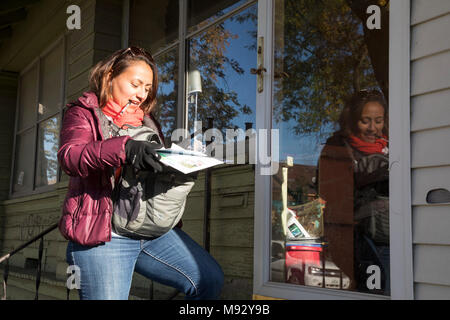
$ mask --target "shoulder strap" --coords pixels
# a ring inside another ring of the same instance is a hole
[[[144,126],[150,127],[151,128],[156,132],[157,132],[159,137],[164,145],[165,145],[165,139],[163,135],[160,123],[157,121],[153,114],[150,113],[150,114],[144,116],[143,122]]]
[[[102,131],[103,137],[106,139],[116,136],[118,136],[119,129],[120,128],[116,125],[110,120],[105,115],[100,108],[94,108],[95,112],[99,120],[100,128]]]

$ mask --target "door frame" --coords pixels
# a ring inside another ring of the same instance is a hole
[[[414,299],[413,290],[412,230],[410,140],[410,0],[390,1],[389,100],[392,107],[389,112],[390,142],[390,237],[391,297],[377,295],[294,285],[269,281],[270,267],[271,209],[272,205],[271,176],[260,174],[263,165],[257,160],[255,170],[254,250],[253,295],[286,299],[370,299],[374,300],[401,299]],[[273,49],[273,0],[258,0],[258,37],[264,37],[264,66],[266,70],[263,82],[264,88],[262,92],[256,94],[256,129],[272,129],[271,105],[272,101]],[[272,150],[268,139],[268,150]]]

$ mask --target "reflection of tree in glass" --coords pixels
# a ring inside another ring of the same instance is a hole
[[[39,145],[38,155],[40,156],[39,163],[39,170],[37,174],[38,184],[42,186],[56,183],[57,171],[57,158],[59,129],[58,120],[56,117],[48,120],[40,124]]]
[[[366,88],[377,87],[372,66],[369,60],[361,22],[354,14],[345,0],[329,0],[325,1],[309,0],[286,0],[277,2],[277,6],[283,6],[276,11],[280,13],[275,18],[276,32],[277,36],[275,46],[274,117],[275,122],[294,121],[294,134],[322,133],[324,123],[333,123],[338,119],[345,98],[354,91]]]
[[[178,54],[178,50],[174,50],[154,58],[158,68],[159,84],[157,99],[157,105],[154,110],[154,114],[161,124],[164,136],[169,138],[176,127],[177,92],[178,76],[178,65],[177,60]]]
[[[190,55],[189,70],[199,70],[202,77],[202,93],[198,98],[198,119],[207,124],[207,117],[214,117],[214,127],[223,129],[226,128],[233,128],[232,120],[240,114],[251,114],[251,108],[245,104],[241,104],[237,93],[229,86],[229,80],[232,75],[229,70],[231,70],[236,75],[242,76],[245,72],[240,63],[226,52],[232,41],[238,38],[240,34],[235,34],[224,26],[227,24],[234,23],[242,24],[248,21],[254,22],[256,27],[256,7],[252,6],[239,14],[230,18],[225,21],[210,28],[198,36],[191,39],[189,43]],[[254,40],[244,47],[255,52]],[[190,121],[193,121],[193,112],[189,112]],[[252,35],[252,39],[256,39],[256,34]]]
[[[388,66],[389,60],[389,0],[346,0],[352,11],[361,21],[363,26],[364,37],[371,63],[373,67],[375,76],[379,86],[388,101],[389,95],[389,70]],[[367,8],[372,5],[376,5],[380,10],[380,18],[381,28],[369,30],[366,23],[368,17]]]

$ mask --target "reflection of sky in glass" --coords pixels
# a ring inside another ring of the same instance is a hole
[[[233,91],[237,93],[239,104],[250,106],[251,114],[246,114],[241,113],[231,121],[231,128],[237,127],[245,129],[245,122],[251,122],[254,128],[256,127],[255,123],[256,111],[255,99],[256,95],[256,76],[250,74],[249,69],[256,67],[256,23],[250,19],[240,22],[233,18],[223,22],[224,28],[234,34],[239,38],[230,40],[226,50],[226,56],[236,60],[244,71],[244,74],[240,75],[233,70],[231,66],[227,64],[224,71],[224,78],[219,78],[215,85],[225,91]],[[323,137],[327,135],[326,133],[335,131],[331,124],[323,126],[321,138],[317,134],[303,135],[295,135],[294,130],[295,120],[291,120],[283,123],[274,124],[274,129],[279,129],[280,139],[279,143],[280,153],[279,158],[283,163],[288,155],[294,157],[294,163],[298,163],[310,165],[316,165],[318,157],[325,141]],[[253,9],[256,14],[256,5],[250,8],[245,10],[240,14],[245,14]],[[193,118],[194,109],[192,104],[189,113]],[[192,131],[192,124],[190,123],[191,133]],[[308,57],[304,57],[300,60],[304,60]]]
[[[224,29],[237,37],[235,38],[229,38],[224,51],[224,55],[229,59],[237,62],[239,66],[245,72],[242,74],[238,74],[229,63],[224,63],[223,76],[217,78],[214,84],[217,89],[222,90],[226,93],[234,92],[237,96],[237,100],[241,106],[247,106],[250,111],[249,115],[238,111],[238,115],[231,119],[228,123],[227,128],[232,129],[238,128],[245,129],[245,123],[250,121],[255,128],[256,94],[256,76],[249,73],[250,69],[255,67],[256,63],[256,39],[255,37],[257,29],[256,22],[252,18],[244,19],[244,21],[237,21],[236,17],[240,15],[245,15],[249,13],[256,14],[256,4],[227,20],[222,23]],[[205,66],[199,66],[202,78],[202,82],[203,92],[199,95],[198,104],[198,109],[205,108],[201,104],[201,100],[202,94],[206,95],[204,84],[205,79],[208,75]],[[194,111],[194,103],[189,111],[190,124],[189,126],[191,130]],[[226,102],[236,109],[238,107],[231,101]],[[217,117],[208,110],[206,110],[208,116]],[[220,105],[223,101],[215,101]],[[198,43],[205,44],[204,40]],[[190,69],[193,68],[191,61]],[[214,127],[219,127],[216,123]]]
[[[322,125],[320,133],[302,134],[295,134],[295,128],[298,123],[294,118],[287,121],[280,120],[274,121],[280,115],[274,114],[273,128],[279,130],[279,159],[283,164],[288,156],[293,157],[294,164],[311,165],[316,167],[319,156],[327,137],[335,131],[335,125],[330,123]],[[297,63],[304,63],[311,57],[314,48],[309,48],[311,52],[304,50],[299,50],[295,58],[289,57]],[[284,60],[285,56],[281,48],[274,47],[274,58],[275,64],[279,63]],[[274,80],[274,95],[278,90],[281,94],[281,99],[283,99],[284,91],[282,80]],[[274,98],[273,104],[282,104],[287,102]],[[275,67],[277,71],[281,69],[280,65]],[[312,89],[308,89],[308,94],[312,93]],[[309,112],[306,110],[302,111],[300,109],[299,112]]]
[[[177,87],[175,81],[177,81],[178,63],[178,50],[177,48],[154,58],[158,68],[158,74],[159,84],[157,98],[157,105],[154,113],[158,119],[162,127],[163,133],[165,137],[170,137],[172,130],[176,127],[175,121],[177,102],[177,92],[175,92]]]
[[[235,92],[241,106],[247,105],[251,111],[250,115],[241,112],[228,122],[227,128],[240,128],[245,129],[245,123],[250,121],[255,128],[256,108],[255,104],[256,86],[256,76],[249,73],[250,68],[256,68],[256,21],[249,19],[242,21],[237,21],[236,17],[251,12],[256,14],[256,4],[222,23],[223,27],[232,34],[239,36],[235,39],[228,39],[224,53],[227,58],[236,60],[245,73],[239,74],[228,64],[224,64],[223,77],[218,77],[214,84],[225,92]],[[299,125],[294,118],[280,123],[273,122],[274,129],[279,129],[280,140],[279,145],[280,152],[279,159],[284,162],[287,156],[293,156],[295,164],[316,165],[321,150],[328,136],[337,129],[333,123],[322,124],[320,133],[302,134],[295,134],[295,124]],[[160,83],[160,94],[168,95],[176,89],[173,82]],[[304,50],[299,50],[299,55],[294,60],[298,62],[309,60],[311,54]],[[193,125],[194,104],[189,104],[189,127],[192,133]],[[202,74],[202,83],[204,80],[205,74],[203,65],[199,67]],[[275,52],[275,60],[284,58],[279,52]],[[362,26],[359,24],[357,32],[362,34]],[[200,95],[198,109],[202,109]],[[216,116],[211,112],[207,112],[207,116]],[[237,108],[231,101],[227,103]],[[202,35],[193,37],[198,40]],[[309,96],[309,92],[304,92],[305,96]],[[232,6],[240,5],[242,1]],[[223,11],[230,11],[232,7]],[[214,127],[218,127],[216,121]]]
[[[294,119],[299,114],[311,112],[307,104],[315,97],[320,96],[322,88],[317,83],[317,78],[313,79],[314,69],[308,73],[302,74],[290,74],[291,81],[294,76],[303,82],[287,85],[280,79],[275,79],[273,90],[274,95],[273,104],[273,128],[278,129],[280,138],[279,151],[280,162],[286,162],[287,155],[293,157],[295,164],[299,164],[316,166],[321,151],[327,139],[339,126],[335,123],[330,123],[330,119],[318,126],[321,132],[297,134],[295,132],[299,125],[300,120]],[[338,52],[333,42],[339,39],[328,40],[325,32],[319,43],[312,35],[321,34],[322,30],[309,30],[298,29],[309,17],[305,17],[297,24],[300,18],[290,11],[283,12],[274,18],[279,20],[280,25],[275,25],[274,62],[276,71],[284,71],[290,73],[294,70],[307,70],[307,67],[294,69],[302,63],[307,66],[317,53],[318,48],[325,49],[324,42],[329,41],[333,50],[340,53],[338,58],[323,54],[324,58],[331,59],[330,62],[343,62],[345,57],[352,57],[355,53],[352,45],[342,42]],[[297,96],[297,100],[303,98],[306,102],[290,110],[292,98]],[[282,119],[281,110],[295,111],[291,119]],[[363,35],[363,25],[359,22],[355,27],[355,34]],[[372,69],[362,70],[361,79],[371,76]],[[330,100],[325,100],[321,106],[323,111],[334,103]],[[286,8],[292,8],[292,6],[287,6],[287,2],[279,1]],[[309,41],[310,37],[316,41]],[[348,81],[344,77],[341,81]],[[313,14],[310,19],[315,19]],[[300,44],[306,46],[301,48]],[[314,26],[313,22],[309,27]],[[296,3],[292,0],[291,4]]]
[[[226,20],[224,24],[225,28],[234,34],[239,34],[238,38],[231,41],[227,51],[230,57],[238,61],[241,66],[244,70],[244,74],[240,75],[233,71],[231,67],[227,65],[225,70],[226,78],[221,80],[220,85],[224,87],[231,87],[238,95],[239,101],[241,105],[248,105],[251,110],[251,114],[240,114],[233,124],[240,128],[245,129],[245,122],[252,122],[255,128],[256,96],[256,76],[249,73],[250,69],[256,67],[256,40],[253,35],[257,27],[254,21],[249,19],[241,23],[234,20]],[[256,11],[256,5],[244,11]]]
[[[171,81],[172,82],[167,82],[161,83],[159,84],[158,93],[160,95],[168,95],[175,90],[175,86],[173,82]]]
[[[280,162],[286,162],[287,155],[293,157],[295,164],[311,165],[316,166],[319,156],[327,137],[333,132],[335,131],[333,124],[327,124],[322,127],[322,134],[296,135],[295,136],[293,128],[295,124],[295,121],[290,121],[288,122],[284,122],[280,125],[274,124],[274,129],[279,129],[279,151],[280,149],[279,156]]]

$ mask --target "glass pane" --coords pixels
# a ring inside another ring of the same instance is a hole
[[[63,102],[62,91],[63,80],[62,75],[64,59],[64,48],[61,40],[60,44],[50,51],[46,56],[41,59],[40,81],[40,99],[38,109],[38,118],[41,119],[49,115],[57,112],[60,108]]]
[[[203,0],[188,0],[188,20],[187,24],[188,28],[188,33],[192,32],[222,16],[237,7],[248,1],[249,0],[221,0],[217,1]]]
[[[18,130],[20,130],[29,127],[34,124],[36,118],[37,88],[37,73],[38,69],[37,64],[28,71],[21,76],[20,81],[19,111]]]
[[[389,295],[389,196],[387,104],[383,101],[388,95],[388,8],[381,7],[381,30],[369,30],[359,17],[367,17],[365,1],[352,1],[352,8],[343,0],[318,1],[314,0],[275,0],[273,104],[273,128],[279,130],[280,141],[279,148],[280,170],[272,179],[272,247],[271,280],[309,286]]]
[[[57,182],[58,165],[57,158],[57,154],[59,143],[58,139],[59,137],[59,120],[57,116],[50,119],[39,124],[37,151],[36,183],[36,187],[51,185]]]
[[[178,100],[178,46],[175,49],[154,58],[158,68],[158,76],[159,84],[157,98],[157,105],[154,112],[155,116],[161,124],[163,133],[166,139],[170,139],[172,133],[176,128],[176,115]]]
[[[255,127],[256,81],[256,76],[250,73],[250,69],[256,66],[256,38],[257,26],[256,22],[257,8],[256,4],[212,27],[190,40],[188,44],[189,51],[188,72],[188,125],[190,132],[194,133],[194,123],[201,120],[203,128],[207,126],[208,118],[213,118],[213,127],[222,131],[223,137],[226,137],[226,129],[239,129],[246,130],[247,125]]]
[[[179,15],[179,0],[160,0],[156,1],[140,0],[132,0],[130,4],[130,20],[129,41],[130,45],[140,46],[149,50],[150,52],[155,53],[162,48],[176,41],[178,37]]]
[[[14,175],[13,186],[13,192],[30,191],[32,190],[33,179],[34,161],[34,155],[33,155],[35,139],[34,138],[34,128],[32,128],[18,135],[17,136],[16,144],[15,161]]]

